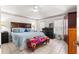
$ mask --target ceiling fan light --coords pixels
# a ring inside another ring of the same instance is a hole
[[[38,9],[38,6],[34,6],[35,9]]]
[[[39,10],[38,11],[38,6],[34,6],[33,8],[33,12],[38,12]]]
[[[34,9],[33,12],[38,12],[40,10]]]

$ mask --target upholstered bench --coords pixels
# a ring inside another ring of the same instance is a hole
[[[43,37],[37,36],[39,37],[35,37],[31,39],[27,42],[27,47],[33,51],[39,46],[45,45],[49,42],[49,38],[46,36],[47,37]]]

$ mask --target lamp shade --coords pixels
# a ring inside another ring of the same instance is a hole
[[[0,21],[0,30],[1,32],[6,31],[8,31],[7,27],[4,25],[4,22]]]

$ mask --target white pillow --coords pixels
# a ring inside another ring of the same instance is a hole
[[[12,28],[12,32],[21,33],[25,31],[25,28]]]

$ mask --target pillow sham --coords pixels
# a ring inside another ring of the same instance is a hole
[[[25,28],[12,28],[12,32],[21,33],[25,31]]]

